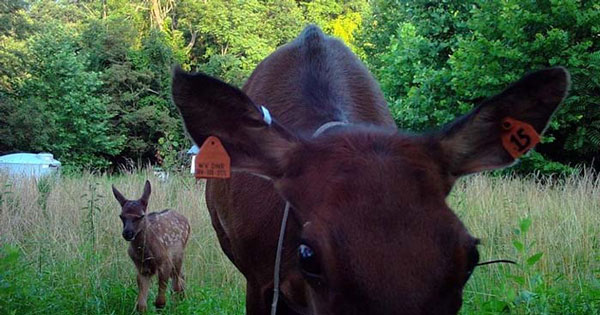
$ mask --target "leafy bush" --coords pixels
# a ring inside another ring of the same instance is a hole
[[[203,71],[240,87],[259,62],[278,47],[294,39],[307,23],[316,23],[327,33],[341,38],[368,64],[378,78],[399,125],[404,129],[423,130],[446,123],[471,109],[477,102],[498,92],[528,71],[555,65],[567,66],[573,75],[573,90],[553,122],[538,152],[524,158],[519,170],[548,172],[569,172],[569,168],[559,163],[590,163],[600,152],[600,28],[600,5],[599,1],[553,0],[533,1],[431,0],[389,0],[241,1],[165,1],[117,0],[92,2],[39,0],[7,0],[0,5],[0,152],[29,151],[50,151],[70,169],[92,168],[101,169],[128,161],[159,163],[178,156],[179,152],[165,152],[166,144],[178,143],[177,150],[186,145],[179,115],[169,101],[170,67],[177,62],[187,69]]]
[[[573,84],[570,95],[553,120],[545,138],[545,143],[539,146],[540,155],[532,155],[538,162],[542,158],[560,162],[590,162],[600,151],[600,39],[597,34],[600,29],[600,3],[593,1],[494,1],[417,1],[375,2],[373,17],[367,21],[362,40],[369,64],[380,81],[398,124],[404,128],[415,130],[423,130],[449,122],[455,117],[468,111],[479,101],[497,93],[527,72],[545,67],[563,65],[571,71]],[[540,163],[526,163],[539,171]]]
[[[170,101],[170,73],[172,65],[179,64],[188,69],[201,70],[240,87],[259,62],[278,47],[294,39],[307,23],[312,22],[352,43],[354,31],[361,26],[361,13],[369,8],[366,0],[272,1],[167,1],[115,0],[102,2],[10,0],[0,5],[0,85],[0,153],[19,151],[51,151],[70,171],[83,168],[102,169],[131,161],[158,164],[164,169],[174,168],[175,162],[188,145],[178,113]]]
[[[31,289],[21,281],[27,274],[29,268],[23,264],[21,257],[21,253],[18,248],[8,245],[0,245],[0,296],[2,297],[0,300],[0,313],[7,314],[17,313],[13,310],[19,309],[19,305],[15,305],[30,293],[27,291]],[[25,305],[21,305],[21,310],[28,309]]]
[[[88,56],[77,52],[78,48],[73,31],[60,25],[52,23],[44,26],[44,30],[28,39],[28,49],[32,57],[28,77],[16,92],[17,100],[11,100],[13,106],[6,108],[8,116],[6,128],[15,135],[5,140],[17,150],[40,150],[53,152],[68,166],[98,168],[106,167],[109,163],[105,156],[117,154],[124,137],[112,134],[108,121],[113,115],[107,109],[108,98],[100,93],[101,82],[98,73],[86,70]]]

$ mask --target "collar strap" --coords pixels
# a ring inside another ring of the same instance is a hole
[[[320,126],[313,134],[313,138],[316,138],[328,129],[336,126],[345,125],[347,124],[347,122],[341,121],[330,121]],[[261,104],[260,109],[263,115],[263,120],[266,124],[270,126],[272,123],[272,117],[269,110],[263,105],[262,106]]]
[[[281,224],[280,231],[277,248],[275,264],[274,269],[274,282],[273,297],[271,307],[271,315],[277,315],[277,307],[280,291],[280,274],[282,253],[284,237],[290,208],[290,203],[286,201],[285,205],[283,218]]]
[[[290,205],[289,201],[286,201],[284,211],[284,213],[281,224],[276,254],[274,269],[274,280],[273,297],[271,307],[271,315],[276,315],[277,311],[277,306],[280,293],[280,274],[283,245],[286,227],[290,209]],[[349,124],[347,122],[339,121],[330,121],[320,126],[313,134],[313,138],[317,137],[330,128],[337,126]],[[268,114],[268,110],[262,106],[261,107],[266,124],[270,124],[270,114]],[[269,118],[269,122],[267,122],[267,114]]]
[[[338,126],[345,125],[349,123],[342,121],[330,121],[320,126],[313,134],[313,138],[315,138],[319,136],[327,130],[333,127]]]

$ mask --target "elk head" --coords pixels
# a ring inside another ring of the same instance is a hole
[[[457,178],[467,174],[504,167],[516,161],[503,145],[507,117],[526,124],[541,135],[552,115],[566,95],[569,85],[569,74],[564,68],[552,68],[531,73],[438,132],[416,135],[369,125],[351,125],[333,128],[317,138],[305,138],[277,122],[277,117],[270,123],[266,122],[259,107],[241,90],[202,74],[189,74],[177,69],[173,77],[173,100],[179,109],[188,133],[198,145],[211,135],[219,137],[230,156],[233,170],[253,173],[271,179],[276,190],[292,207],[291,217],[302,228],[291,236],[298,251],[294,263],[282,270],[282,291],[289,306],[305,314],[445,314],[458,312],[462,302],[462,290],[478,261],[477,239],[470,235],[462,223],[446,203],[446,198]]]
[[[120,193],[114,185],[112,187],[113,194],[121,206],[121,212],[119,216],[123,224],[123,230],[122,235],[126,241],[133,241],[139,233],[143,230],[145,223],[144,219],[147,213],[148,202],[151,192],[151,184],[147,180],[144,187],[144,191],[141,198],[137,200],[128,200]]]

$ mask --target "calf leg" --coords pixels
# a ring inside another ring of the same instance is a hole
[[[170,277],[171,272],[171,265],[167,266],[164,266],[159,269],[158,276],[158,294],[155,303],[156,308],[164,308],[166,301],[166,292],[168,281]]]
[[[140,312],[145,312],[147,309],[147,302],[146,304],[151,277],[142,275],[138,273],[137,278],[138,290],[139,290],[138,294],[137,303],[137,310]]]
[[[178,258],[174,261],[174,265],[172,275],[171,274],[173,287],[174,292],[181,293],[184,291],[185,282],[184,281],[184,276],[182,272],[182,258]]]

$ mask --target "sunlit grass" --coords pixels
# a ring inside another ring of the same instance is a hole
[[[478,267],[465,289],[465,304],[462,312],[478,314],[483,312],[494,313],[510,309],[513,313],[586,314],[599,314],[600,307],[600,179],[589,172],[583,172],[582,176],[574,176],[560,179],[534,176],[528,178],[508,177],[471,176],[460,182],[449,199],[450,204],[474,236],[481,238],[482,244],[479,248],[482,261],[496,259],[511,259],[519,262],[518,266],[498,264]],[[530,220],[531,225],[526,233],[518,231],[522,220]],[[531,266],[527,265],[527,259],[541,252],[542,258]],[[524,244],[524,251],[518,251],[515,242]]]
[[[136,292],[135,269],[126,253],[127,243],[120,237],[121,225],[118,215],[120,209],[110,190],[110,185],[114,183],[125,196],[132,199],[140,196],[146,177],[153,182],[149,208],[153,211],[169,208],[177,210],[189,218],[192,232],[184,266],[187,283],[187,295],[182,301],[168,300],[166,313],[189,314],[244,314],[244,280],[220,250],[204,204],[203,184],[186,175],[173,175],[162,183],[151,173],[142,171],[122,176],[114,177],[90,174],[61,178],[55,181],[13,180],[0,174],[0,243],[3,247],[0,269],[0,313],[5,314],[129,314],[134,313]],[[448,202],[475,237],[481,238],[481,261],[500,258],[517,260],[521,266],[493,265],[477,268],[465,290],[463,314],[496,313],[509,310],[513,313],[585,314],[598,313],[600,302],[600,181],[589,173],[563,179],[472,176],[458,182]],[[532,223],[525,233],[516,234],[515,230],[527,217]],[[541,259],[530,266],[526,264],[528,257],[543,252]],[[523,243],[528,249],[520,252],[515,248],[514,241]],[[156,283],[149,299],[150,311],[154,312],[152,302],[156,292]],[[9,258],[11,252],[18,252],[18,259],[12,262]]]
[[[192,233],[187,249],[184,270],[188,289],[185,300],[177,302],[169,301],[166,309],[168,313],[228,314],[243,313],[243,286],[242,277],[222,253],[210,224],[210,218],[205,208],[202,182],[196,184],[192,177],[172,176],[164,183],[149,173],[144,172],[117,177],[97,176],[90,174],[74,177],[64,177],[50,184],[45,211],[42,206],[39,184],[32,180],[14,181],[2,176],[0,215],[0,243],[13,245],[22,252],[22,261],[27,264],[27,271],[15,279],[31,285],[30,292],[20,292],[23,299],[15,298],[12,303],[0,303],[0,307],[8,307],[2,314],[13,309],[17,312],[81,314],[86,313],[109,314],[129,314],[134,312],[137,289],[135,281],[136,271],[126,252],[128,244],[121,237],[120,207],[112,195],[110,187],[114,183],[127,198],[140,198],[145,178],[150,178],[152,186],[149,208],[153,212],[167,208],[174,209],[187,217],[192,227]],[[151,306],[156,293],[156,280],[148,301]],[[39,297],[38,301],[30,301],[30,295]],[[94,210],[89,212],[92,201]]]

